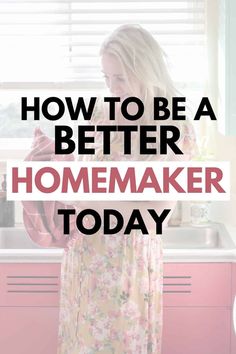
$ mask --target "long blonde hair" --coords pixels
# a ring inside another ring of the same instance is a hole
[[[100,51],[100,55],[106,54],[111,54],[117,57],[123,67],[124,71],[129,78],[130,73],[136,77],[141,84],[142,92],[141,92],[146,114],[145,115],[145,121],[148,125],[153,118],[153,97],[164,97],[171,101],[171,98],[177,94],[167,69],[166,56],[162,49],[154,38],[149,32],[139,25],[123,25],[119,27],[106,38],[101,47]],[[131,92],[135,92],[135,88],[130,86]]]
[[[100,55],[111,54],[117,57],[123,67],[124,71],[128,79],[131,73],[139,82],[142,90],[141,97],[145,108],[144,117],[145,124],[154,124],[158,125],[163,124],[163,121],[154,121],[153,102],[153,97],[166,97],[171,107],[172,97],[177,96],[177,92],[172,81],[167,68],[166,56],[164,52],[153,36],[149,32],[139,25],[122,25],[112,32],[104,41],[100,50]],[[190,124],[186,122],[179,122],[171,123],[170,119],[164,121],[165,124],[175,124],[180,130],[181,138],[187,137],[188,142],[193,134]],[[134,139],[133,143],[134,149],[134,153],[131,157],[138,159],[155,159],[155,156],[143,157],[139,156],[139,139]],[[115,132],[111,134],[111,142],[114,146],[120,143],[119,139],[120,135]],[[101,149],[99,146],[97,152],[97,156],[102,156]],[[135,92],[135,88],[130,86],[131,92]],[[101,110],[98,115],[98,118],[102,116]],[[102,121],[98,119],[97,122],[102,123]],[[166,155],[163,159],[169,159]],[[191,149],[189,144],[187,149]]]

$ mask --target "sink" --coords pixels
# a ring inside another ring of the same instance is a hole
[[[162,236],[164,251],[163,249],[164,262],[236,262],[236,246],[223,224],[215,223],[208,226],[202,227],[195,227],[187,225],[183,225],[180,227],[169,227],[165,229]],[[61,263],[63,258],[64,251],[60,248],[42,248],[32,241],[23,227],[19,228],[0,228],[0,263],[20,263]]]
[[[196,227],[186,225],[182,227],[170,227],[166,228],[162,235],[163,239],[163,243],[164,249],[203,249],[209,250],[213,249],[218,250],[223,249],[221,250],[233,249],[236,247],[230,236],[222,224],[211,224],[210,226],[206,226]]]
[[[204,227],[195,227],[187,225],[179,227],[169,227],[165,229],[162,236],[164,249],[189,250],[194,250],[198,249],[203,250],[224,250],[235,249],[235,245],[225,228],[222,224],[215,223]],[[40,250],[46,249],[39,246],[31,240],[23,226],[22,228],[0,228],[0,250],[9,249],[42,249]]]
[[[29,236],[24,228],[0,228],[0,250],[3,249],[38,249],[42,248],[33,242]]]

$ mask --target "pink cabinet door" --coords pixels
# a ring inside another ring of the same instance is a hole
[[[164,310],[164,317],[163,340],[162,354],[230,354],[230,324],[231,312],[230,308],[216,307],[209,308],[199,307],[188,308],[180,307],[166,307]]]
[[[59,306],[60,288],[60,272],[61,266],[60,264],[44,263],[32,263],[34,264],[26,263],[17,264],[11,263],[4,264],[0,264],[0,306]]]
[[[230,263],[168,263],[164,265],[164,284],[163,288],[164,292],[164,306],[172,307],[180,306],[184,307],[203,306],[231,306],[231,270],[232,268]]]
[[[59,313],[59,308],[41,307],[0,307],[0,352],[3,354],[57,354],[58,321]]]
[[[235,354],[236,352],[236,266],[235,262],[232,266],[232,323],[231,342],[231,354]]]

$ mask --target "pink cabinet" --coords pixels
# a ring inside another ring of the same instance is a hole
[[[232,322],[231,341],[231,354],[235,354],[236,352],[236,263],[234,263],[232,269],[232,298],[233,312],[231,318]]]
[[[12,264],[0,264],[0,353],[9,354],[56,354],[57,350],[59,312],[60,278],[60,264],[28,264]]]
[[[167,263],[164,267],[164,306],[231,306],[231,263]]]
[[[0,307],[0,352],[3,354],[57,354],[58,321],[58,308],[46,307]]]
[[[232,311],[232,263],[169,263],[164,265],[164,283],[163,287],[164,295],[164,310],[163,343],[162,354],[235,354],[236,351],[231,351]]]
[[[0,264],[0,306],[59,306],[60,286],[60,264],[42,263],[26,263],[18,264],[10,263],[8,264]]]
[[[168,308],[164,308],[164,323],[162,349],[162,354],[230,354],[230,308],[198,307],[184,307]]]
[[[236,354],[236,338],[233,327],[232,312],[232,306],[236,291],[236,264],[226,263],[166,263],[164,267],[164,318],[162,354]],[[60,278],[60,264],[12,264],[0,264],[0,353],[9,354],[56,354],[57,350],[58,320],[59,314]]]

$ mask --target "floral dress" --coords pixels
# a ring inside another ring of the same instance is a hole
[[[64,257],[62,268],[62,287],[58,354],[93,354],[97,353],[110,354],[144,354],[151,353],[160,354],[162,323],[162,251],[161,238],[156,235],[142,235],[136,231],[128,235],[121,234],[111,235],[97,234],[93,236],[85,236],[78,239],[74,245]]]
[[[64,256],[62,267],[61,284],[62,282],[58,354],[161,354],[162,317],[163,257],[161,236],[149,231],[149,235],[144,235],[136,230],[127,236],[121,233],[113,235],[104,235],[100,233],[89,236],[80,236]],[[121,159],[114,143],[113,155],[110,159]],[[99,160],[103,159],[101,154],[97,153],[94,159]]]
[[[61,285],[61,303],[58,354],[160,354],[161,350],[162,314],[162,276],[163,272],[162,255],[162,241],[160,236],[155,234],[143,235],[137,229],[126,235],[120,233],[113,235],[104,235],[100,232],[90,236],[80,236],[64,255],[62,266]],[[108,159],[113,160],[121,159],[119,152],[119,144],[113,144],[113,155]],[[103,159],[100,149],[93,158],[99,161]]]

